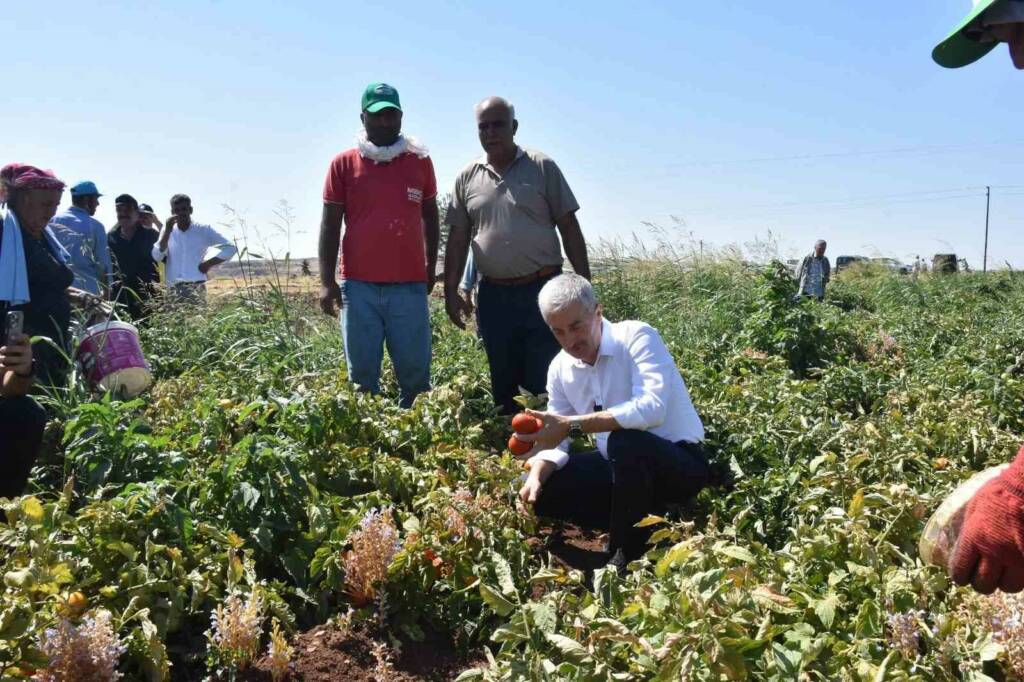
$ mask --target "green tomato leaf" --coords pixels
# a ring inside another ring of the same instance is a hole
[[[499,592],[485,583],[480,583],[479,590],[482,598],[495,612],[502,617],[506,616],[514,610],[515,606]]]
[[[574,639],[562,635],[554,634],[547,634],[546,638],[565,658],[574,663],[581,663],[589,659],[590,655],[586,648]]]
[[[839,598],[834,592],[830,592],[827,596],[813,604],[815,613],[826,628],[831,628],[835,618],[835,613],[839,603]]]

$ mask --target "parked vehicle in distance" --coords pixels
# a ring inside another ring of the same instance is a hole
[[[835,266],[836,273],[838,273],[845,268],[858,263],[864,263],[868,262],[868,258],[861,256],[852,256],[844,255],[836,257]]]
[[[871,258],[870,262],[884,267],[900,274],[909,274],[912,270],[912,266],[907,265],[902,263],[896,259],[880,257],[881,258]]]
[[[947,274],[956,273],[960,269],[959,262],[956,254],[934,254],[932,264],[932,271],[935,273]]]

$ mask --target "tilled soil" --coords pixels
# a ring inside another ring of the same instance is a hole
[[[374,654],[374,648],[387,641],[387,637],[373,632],[364,624],[343,630],[335,623],[326,623],[300,634],[291,642],[294,652],[289,675],[286,679],[290,682],[448,682],[469,668],[484,664],[481,656],[467,658],[456,651],[449,638],[440,633],[429,633],[424,642],[403,642],[399,652],[388,644],[384,650],[389,656],[390,668],[382,666]],[[605,548],[608,535],[564,523],[543,523],[537,536],[527,541],[536,554],[551,554],[554,564],[565,568],[582,570],[590,576],[594,570],[603,567],[608,558]],[[261,659],[256,667],[238,678],[247,682],[268,682],[272,679],[266,659]],[[534,599],[543,596],[545,585],[536,585]],[[181,679],[194,679],[186,675]]]
[[[292,644],[295,650],[288,680],[310,682],[382,682],[447,682],[480,662],[459,655],[447,638],[438,634],[430,635],[422,642],[403,642],[399,653],[388,645],[385,650],[390,657],[390,667],[382,666],[374,654],[374,647],[387,639],[375,636],[364,627],[356,626],[344,632],[332,623],[318,626],[298,636]],[[272,680],[267,664],[264,659],[245,679],[251,682]]]

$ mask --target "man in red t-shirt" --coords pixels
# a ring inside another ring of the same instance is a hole
[[[434,285],[439,236],[436,180],[428,151],[414,139],[401,133],[402,111],[397,90],[385,83],[373,83],[363,92],[361,119],[365,130],[357,137],[357,146],[334,157],[326,178],[319,246],[321,288],[320,305],[325,314],[334,316],[336,304],[341,308],[341,324],[349,377],[361,390],[379,393],[380,370],[385,342],[397,375],[401,406],[410,407],[416,395],[429,389],[431,338],[427,297]],[[335,278],[336,263],[341,285]],[[342,220],[346,229],[341,237]]]

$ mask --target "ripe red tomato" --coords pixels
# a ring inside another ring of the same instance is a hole
[[[523,455],[530,451],[534,444],[520,440],[514,435],[509,438],[508,445],[509,449],[514,455],[519,456]]]
[[[516,433],[529,434],[535,433],[541,428],[542,424],[541,420],[525,413],[519,413],[512,418],[512,428]]]

